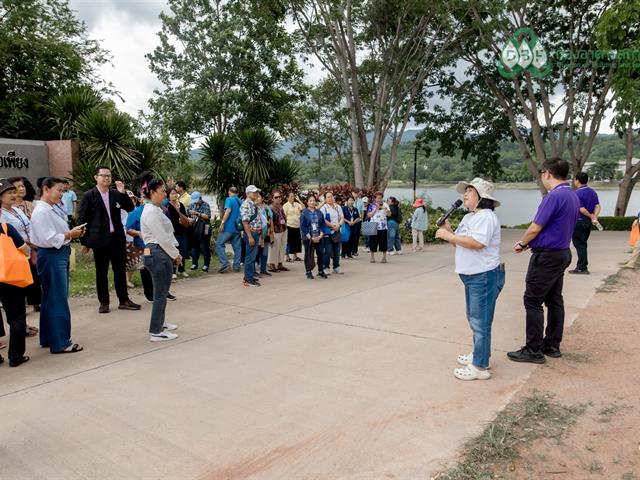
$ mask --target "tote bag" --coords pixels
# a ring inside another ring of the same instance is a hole
[[[631,247],[635,247],[639,239],[640,241],[640,227],[638,224],[638,220],[635,220],[632,226],[629,239],[629,242],[628,242]]]
[[[0,235],[0,283],[3,283],[23,288],[33,284],[33,279],[28,258],[17,249],[12,239],[8,234],[6,224],[2,224],[2,229],[5,235]]]
[[[340,233],[341,231],[342,242],[348,242],[350,237],[350,225],[343,223],[341,226]]]
[[[378,226],[376,222],[372,221],[367,221],[369,222],[363,222],[362,225],[362,234],[365,236],[376,236],[378,232],[377,226]]]

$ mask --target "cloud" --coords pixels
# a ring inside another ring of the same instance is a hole
[[[159,25],[159,20],[158,16],[163,9],[167,9],[167,4],[166,0],[70,0],[69,4],[71,9],[76,11],[78,17],[85,22],[90,30],[94,28],[101,20],[105,15],[109,15],[115,13],[126,13],[135,23],[144,23],[152,25]]]

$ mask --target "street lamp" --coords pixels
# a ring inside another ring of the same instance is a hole
[[[417,143],[414,150],[414,163],[413,184],[413,201],[415,204],[416,198],[416,193],[417,173],[417,158],[418,148]]]

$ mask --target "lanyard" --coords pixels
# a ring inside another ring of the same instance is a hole
[[[22,226],[27,236],[27,240],[30,241],[29,238],[30,238],[29,225],[26,223],[24,221],[21,217],[21,216],[17,214],[13,211],[11,211],[5,208],[2,208],[3,211],[9,214],[18,220]]]

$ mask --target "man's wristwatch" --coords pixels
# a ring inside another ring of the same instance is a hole
[[[527,249],[528,247],[529,246],[524,244],[520,241],[518,241],[517,244],[523,249]]]

